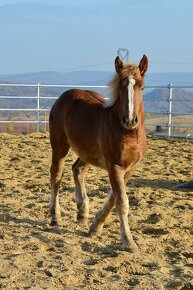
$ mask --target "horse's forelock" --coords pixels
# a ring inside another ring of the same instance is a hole
[[[109,83],[109,86],[111,91],[110,98],[105,100],[104,105],[102,106],[106,107],[110,107],[114,105],[119,97],[119,84],[120,80],[124,80],[126,78],[135,74],[135,70],[139,68],[133,63],[134,64],[124,64],[124,66],[122,70],[121,70],[119,74],[117,73],[116,72],[113,78]]]

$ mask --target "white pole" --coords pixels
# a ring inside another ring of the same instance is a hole
[[[45,125],[44,123],[45,129],[45,134],[47,129],[46,126],[47,128],[46,124],[47,126],[46,122],[46,119],[47,115],[45,110],[44,115],[45,113],[44,117]]]
[[[39,132],[40,130],[40,85],[38,82],[37,87],[37,107],[36,122],[37,120],[36,131]]]
[[[172,84],[169,84],[168,89],[169,87],[169,91],[168,106],[168,137],[171,137],[172,129],[172,105],[173,91]]]

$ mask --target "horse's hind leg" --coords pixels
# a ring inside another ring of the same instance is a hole
[[[89,215],[89,200],[87,195],[86,192],[84,181],[84,176],[89,166],[88,164],[83,161],[79,158],[78,158],[74,164],[73,163],[72,169],[75,183],[76,193],[77,209],[78,207],[77,219],[78,221],[82,221],[87,224]]]
[[[51,178],[51,196],[50,207],[51,221],[51,225],[59,225],[61,222],[61,218],[59,202],[59,198],[58,193],[59,195],[59,189],[62,177],[62,174],[65,157],[67,154],[69,149],[69,145],[67,144],[60,144],[62,145],[55,147],[57,148],[52,148],[52,162],[50,170]]]

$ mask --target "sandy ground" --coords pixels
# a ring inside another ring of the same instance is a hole
[[[193,189],[176,189],[176,185],[193,179],[193,142],[186,140],[173,140],[149,138],[147,154],[137,169],[127,188],[130,201],[130,209],[129,220],[132,232],[140,250],[140,256],[137,258],[132,254],[122,249],[119,230],[119,222],[117,214],[113,211],[100,237],[86,237],[87,230],[83,225],[76,223],[76,210],[74,186],[71,170],[71,166],[76,157],[71,152],[67,157],[60,198],[63,222],[63,226],[52,228],[49,224],[48,210],[50,189],[49,182],[49,169],[51,156],[48,135],[39,134],[25,135],[10,135],[0,133],[0,191],[1,195],[0,232],[0,288],[5,289],[125,289],[193,289]],[[106,172],[91,167],[86,182],[90,203],[90,221],[96,212],[102,205],[109,189],[109,184]]]

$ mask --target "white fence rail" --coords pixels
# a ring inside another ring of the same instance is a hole
[[[180,137],[193,138],[193,86],[179,86],[170,84],[167,86],[146,86],[145,89],[167,89],[168,92],[165,91],[165,99],[151,99],[151,103],[153,101],[162,103],[167,102],[167,106],[163,109],[160,104],[160,110],[153,112],[151,109],[150,114],[163,115],[167,116],[167,122],[159,124],[159,121],[156,125],[156,135],[172,137]],[[179,133],[175,133],[173,129],[187,129],[183,132]],[[163,127],[167,128],[167,132],[159,132],[159,127]],[[174,91],[177,91],[180,90],[180,97],[176,97]],[[179,108],[176,112],[174,106],[177,102],[179,104]],[[155,126],[155,124],[149,124],[147,119],[146,126]],[[148,113],[149,109],[146,108],[145,112]],[[187,98],[186,94],[189,94],[189,97]],[[181,104],[185,104],[182,108]],[[187,120],[188,116],[188,124],[186,124]],[[150,100],[145,100],[146,103]],[[178,122],[175,124],[174,120]],[[188,107],[188,112],[186,111]]]
[[[101,86],[67,85],[49,85],[37,83],[38,84],[4,84],[0,83],[0,124],[9,124],[11,123],[26,124],[28,133],[29,129],[29,124],[36,124],[36,131],[39,132],[40,130],[40,125],[44,124],[46,130],[46,125],[48,122],[48,112],[50,111],[51,105],[46,106],[42,106],[41,101],[56,100],[60,94],[54,97],[52,93],[49,93],[46,97],[41,90],[44,89],[63,89],[64,91],[71,88],[94,89],[94,90],[103,91],[108,90],[108,86]],[[193,98],[183,99],[185,98],[177,99],[173,98],[173,90],[186,89],[193,90],[193,86],[172,86],[172,84],[166,86],[145,86],[145,93],[147,90],[160,89],[168,89],[166,95],[164,99],[148,99],[144,98],[146,108],[145,112],[155,116],[164,116],[168,119],[160,124],[155,117],[155,122],[152,122],[152,118],[150,123],[148,117],[146,120],[146,127],[153,127],[156,135],[161,135],[171,137],[175,136],[182,137],[193,138]],[[24,101],[34,100],[33,107],[24,107],[22,102],[20,108],[12,107],[2,107],[2,100],[19,100]],[[188,113],[182,110],[182,111],[175,112],[173,109],[174,102],[187,102],[189,108],[191,108]],[[150,100],[151,104],[153,102],[168,103],[164,108],[160,105],[159,111],[155,111],[149,110],[147,105]],[[26,112],[25,116],[27,119],[20,118],[8,118],[4,116],[5,112],[9,113],[12,112]],[[19,93],[9,95],[9,88],[15,89],[19,88],[20,90],[28,88],[28,89],[32,89],[34,91],[21,96]],[[173,120],[176,120],[178,116],[189,116],[189,120],[188,124],[174,124]],[[185,129],[186,133],[181,133],[176,134],[172,131],[177,128]],[[43,113],[45,118],[43,120],[39,115]],[[33,113],[33,120],[29,120]],[[162,128],[166,128],[163,132]],[[187,133],[188,129],[191,133]]]

